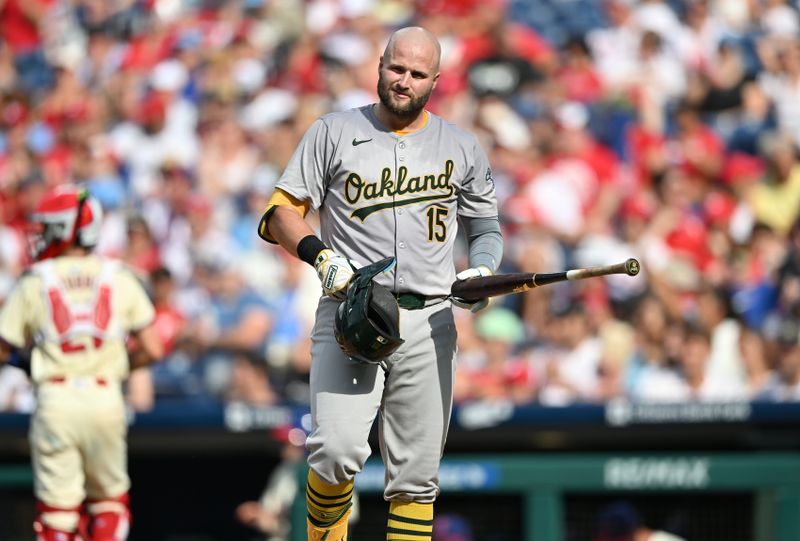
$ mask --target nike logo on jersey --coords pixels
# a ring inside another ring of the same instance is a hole
[[[372,141],[372,138],[363,140],[358,140],[354,138],[352,142],[352,144],[354,147],[359,145],[365,143]]]

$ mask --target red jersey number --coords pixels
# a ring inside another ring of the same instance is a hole
[[[96,350],[102,346],[103,340],[97,336],[104,334],[111,318],[111,292],[109,286],[101,286],[93,311],[93,325],[95,332],[93,338],[93,345]],[[61,293],[58,289],[49,289],[48,294],[53,322],[59,335],[64,336],[72,327],[74,323],[74,318]],[[86,351],[85,344],[75,342],[67,339],[60,341],[60,346],[63,353],[68,354]]]

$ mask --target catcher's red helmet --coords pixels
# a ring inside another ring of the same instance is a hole
[[[100,203],[85,189],[69,185],[58,187],[46,194],[31,215],[33,226],[33,237],[31,243],[31,255],[36,261],[59,256],[72,246],[92,249],[98,242],[102,217],[102,209]]]

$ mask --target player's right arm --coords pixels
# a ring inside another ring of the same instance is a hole
[[[9,344],[4,340],[0,339],[0,365],[7,363],[9,360],[13,346]]]
[[[259,226],[259,235],[268,242],[276,242],[294,256],[298,258],[297,246],[303,238],[314,233],[304,219],[309,209],[309,203],[300,201],[278,187],[273,194]]]
[[[310,227],[304,223],[304,218],[312,208],[318,208],[324,199],[330,162],[335,154],[335,148],[329,135],[329,127],[322,119],[318,119],[306,131],[294,152],[278,182],[258,226],[258,233],[261,238],[270,243],[278,243],[293,255],[298,256],[297,246],[302,238],[313,233]]]
[[[318,208],[324,199],[329,167],[335,153],[326,123],[320,119],[313,124],[303,137],[286,168],[272,196],[258,227],[258,235],[268,242],[279,244],[291,254],[315,267],[326,295],[342,300],[357,264],[334,252],[319,239],[305,221],[305,217],[311,208]]]
[[[325,294],[334,298],[343,299],[354,270],[360,265],[336,253],[325,245],[315,234],[305,221],[303,216],[296,206],[288,205],[276,205],[271,211],[269,216],[262,218],[263,227],[274,240],[291,254],[308,263],[314,267],[321,282]]]
[[[26,372],[30,373],[31,350],[28,348],[24,348],[16,347],[0,337],[0,365],[7,363],[22,369]]]
[[[30,372],[30,358],[31,354],[29,340],[30,333],[28,320],[30,312],[29,308],[33,305],[29,296],[33,290],[30,275],[24,275],[13,289],[0,310],[0,364],[8,363]]]

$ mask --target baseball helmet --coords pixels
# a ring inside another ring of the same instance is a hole
[[[99,239],[102,219],[102,209],[100,203],[85,189],[67,185],[56,188],[44,196],[31,215],[32,226],[31,255],[36,261],[59,256],[72,246],[91,249],[96,245]]]
[[[352,277],[346,298],[339,306],[335,315],[334,333],[336,340],[343,352],[353,359],[372,364],[376,364],[394,353],[404,341],[399,334],[399,309],[397,301],[390,290],[372,280],[376,275],[389,269],[394,265],[394,258],[387,258],[356,270]]]

